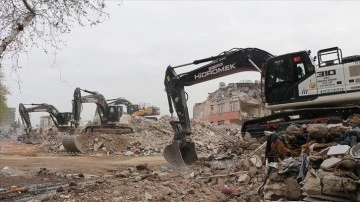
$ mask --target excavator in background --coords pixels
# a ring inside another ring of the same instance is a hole
[[[24,128],[25,134],[18,137],[18,140],[22,141],[26,143],[36,144],[40,143],[40,139],[37,134],[33,131],[33,128],[31,122],[29,113],[34,112],[45,112],[49,113],[51,118],[58,129],[59,132],[64,132],[68,130],[70,126],[69,127],[69,123],[71,119],[71,112],[59,112],[53,105],[45,104],[47,103],[37,104],[26,104],[20,103],[19,106],[19,114],[20,114],[23,125],[27,127]],[[26,108],[25,105],[30,105],[35,107],[32,107]]]
[[[311,51],[301,51],[275,56],[263,50],[255,48],[233,49],[212,57],[196,60],[191,63],[172,67],[168,65],[165,75],[164,84],[167,95],[170,113],[173,114],[175,108],[178,119],[173,118],[170,123],[175,133],[171,144],[165,147],[163,155],[169,163],[175,166],[180,167],[193,164],[198,159],[194,143],[191,138],[191,132],[187,103],[187,96],[184,87],[232,74],[245,71],[257,71],[261,73],[261,89],[262,99],[267,109],[272,110],[270,115],[246,121],[241,128],[242,133],[249,132],[254,138],[263,135],[266,130],[275,131],[283,129],[292,123],[300,124],[313,123],[329,123],[342,122],[352,115],[360,113],[360,58],[360,54],[343,58],[341,49],[334,47],[317,51],[318,64],[315,63],[316,57],[311,57]],[[175,68],[191,65],[196,65],[205,62],[209,63],[189,72],[177,74]]]
[[[127,114],[131,115],[132,116],[140,116],[153,120],[157,120],[157,117],[153,117],[159,115],[160,115],[160,108],[153,106],[152,105],[143,103],[144,104],[134,104],[132,103],[128,100],[124,98],[120,97],[121,98],[114,99],[110,99],[109,105],[125,105],[127,108]]]
[[[85,103],[95,103],[97,107],[96,111],[100,119],[100,124],[98,125],[93,124],[85,126],[84,131],[88,133],[98,132],[105,133],[118,134],[122,134],[133,133],[134,129],[129,126],[125,125],[119,123],[121,117],[123,113],[122,106],[114,105],[108,105],[107,101],[103,95],[97,92],[76,88],[74,92],[72,104],[73,105],[72,112],[73,118],[71,122],[72,127],[68,135],[64,137],[62,142],[64,147],[67,152],[72,153],[82,153],[80,138],[78,135],[74,135],[77,128],[79,128],[81,118],[82,104]],[[89,93],[89,95],[82,96],[81,91]]]

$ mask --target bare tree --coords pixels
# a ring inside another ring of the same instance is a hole
[[[70,32],[73,26],[77,24],[81,26],[88,25],[94,25],[100,23],[108,17],[108,13],[104,12],[105,4],[105,0],[0,0],[0,69],[4,58],[11,59],[12,68],[15,69],[19,68],[19,57],[21,53],[30,51],[34,47],[42,48],[46,52],[52,51],[56,56],[56,52],[64,42],[61,38],[61,34]]]

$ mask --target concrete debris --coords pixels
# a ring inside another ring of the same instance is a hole
[[[359,153],[360,133],[358,129],[346,124],[323,124],[291,125],[281,132],[268,133],[267,137],[255,139],[248,134],[240,135],[238,126],[233,124],[215,126],[204,122],[192,120],[193,137],[199,157],[199,161],[185,170],[178,170],[166,164],[136,163],[129,166],[119,168],[112,167],[110,171],[100,175],[96,175],[62,172],[41,168],[36,175],[42,179],[66,180],[66,184],[56,188],[57,191],[51,201],[77,200],[84,201],[262,201],[304,201],[311,200],[356,201],[360,196],[358,183],[360,179],[360,160],[356,158]],[[132,134],[121,135],[105,134],[82,134],[82,141],[86,155],[100,156],[105,155],[116,155],[126,159],[136,159],[132,157],[162,156],[162,149],[173,139],[173,133],[169,122],[172,118],[164,116],[157,121],[149,120],[139,117],[129,117],[129,123],[133,125],[136,132]],[[48,153],[61,153],[61,143],[52,144],[43,142],[42,146]],[[11,167],[1,169],[2,175]],[[88,186],[80,182],[89,182]]]
[[[309,126],[307,128],[308,133],[310,137],[311,138],[315,139],[324,138],[326,136],[327,132],[327,125],[325,124],[309,124]]]
[[[331,157],[331,158],[324,160],[322,164],[321,163],[321,168],[324,169],[328,169],[333,167],[339,163],[340,161],[341,163],[341,159],[335,157]]]
[[[327,155],[335,155],[344,154],[348,153],[348,152],[350,148],[350,146],[346,145],[335,145],[337,146],[332,146],[330,147],[328,153],[327,151]]]
[[[358,121],[360,116],[350,118],[345,124],[309,124],[300,128],[295,126],[288,127],[286,131],[269,134],[266,151],[268,173],[262,188],[263,197],[265,200],[285,200],[318,201],[359,201],[360,197],[358,193],[359,188],[360,172],[358,171],[360,167],[360,162],[357,157],[360,149],[360,132],[357,127],[360,122]]]

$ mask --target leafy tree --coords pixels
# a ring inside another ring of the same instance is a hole
[[[19,59],[20,53],[30,51],[32,47],[38,47],[43,48],[46,53],[50,51],[56,55],[56,52],[64,42],[61,38],[61,34],[70,32],[73,25],[77,24],[81,26],[90,25],[94,25],[100,23],[108,17],[108,13],[104,12],[105,4],[105,0],[0,0],[0,68],[4,58],[11,59],[13,69],[19,68]]]

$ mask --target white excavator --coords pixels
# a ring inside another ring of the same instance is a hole
[[[177,66],[167,66],[164,82],[167,95],[170,113],[173,114],[175,108],[178,119],[174,119],[170,122],[175,133],[172,143],[164,148],[164,157],[169,163],[178,167],[195,163],[198,159],[194,143],[191,138],[191,130],[187,104],[187,96],[184,87],[232,74],[245,71],[257,71],[261,73],[262,98],[266,108],[272,111],[270,115],[246,121],[241,128],[242,133],[248,132],[254,137],[264,135],[264,131],[269,130],[276,131],[284,128],[293,123],[320,123],[341,122],[354,114],[360,113],[360,54],[343,58],[341,49],[333,47],[318,51],[316,64],[316,57],[312,57],[310,51],[299,51],[275,56],[263,50],[255,48],[236,48],[218,55]],[[180,74],[175,73],[175,68],[191,65],[196,65],[205,62],[209,63],[194,70]]]

